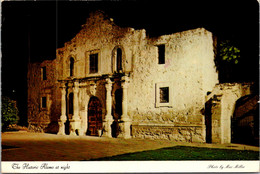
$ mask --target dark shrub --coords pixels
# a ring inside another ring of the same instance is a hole
[[[17,123],[19,119],[18,114],[18,110],[16,106],[16,102],[14,101],[13,101],[7,97],[2,97],[1,110],[1,123],[2,131],[5,131],[8,127],[10,125],[15,124]]]

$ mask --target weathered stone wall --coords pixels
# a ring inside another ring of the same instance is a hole
[[[129,98],[129,110],[138,112],[151,117],[146,112],[148,111],[153,112],[157,116],[159,112],[162,115],[166,115],[165,111],[171,116],[175,113],[184,116],[179,121],[187,122],[189,120],[194,121],[184,113],[199,114],[200,109],[204,107],[206,92],[211,91],[216,83],[218,82],[216,70],[214,64],[213,42],[211,33],[203,29],[198,29],[164,36],[154,40],[143,40],[140,45],[139,50],[135,52],[134,70],[132,76],[132,81],[129,87],[129,91],[131,98]],[[173,89],[172,104],[172,108],[155,108],[155,84],[161,82],[171,83],[169,87]],[[166,51],[165,55],[166,59],[166,64],[158,64],[158,50],[156,45],[160,44],[166,44]],[[139,119],[144,120],[147,118],[136,118],[139,122]],[[138,113],[133,114],[137,117]],[[158,119],[156,122],[161,123]],[[174,117],[171,119],[179,119]],[[173,123],[177,121],[169,121]],[[207,45],[212,45],[211,47]]]
[[[188,126],[195,125],[200,126],[200,129],[204,130],[204,115],[200,112],[204,108],[206,92],[211,91],[216,83],[218,82],[218,78],[214,62],[213,41],[211,33],[203,29],[197,29],[174,34],[162,36],[158,38],[145,39],[142,41],[134,55],[134,67],[132,76],[132,80],[129,87],[129,113],[133,120],[133,125],[146,124],[170,124],[174,126]],[[156,103],[156,95],[159,95],[156,91],[156,85],[161,83],[167,85],[173,92],[169,99],[173,101],[171,107],[155,107]],[[165,44],[165,64],[158,64],[158,50],[157,45],[161,44]],[[200,139],[204,141],[203,134]]]
[[[28,76],[28,116],[29,130],[33,131],[42,132],[57,132],[57,122],[60,115],[60,94],[59,85],[57,82],[56,71],[56,64],[55,60],[53,61],[48,60],[41,63],[37,63],[29,64],[28,73],[27,78]],[[47,102],[46,108],[41,108],[41,103],[42,97],[46,97]],[[42,79],[42,67],[46,67],[46,75],[47,79],[45,80]]]
[[[53,61],[34,65],[28,74],[33,79],[29,81],[30,85],[36,83],[29,89],[38,89],[30,94],[29,100],[38,100],[30,102],[32,108],[39,104],[39,94],[43,93],[49,96],[48,100],[53,103],[55,110],[43,119],[48,124],[53,118],[56,122],[60,115],[60,106],[61,100],[60,91],[57,86],[59,80],[66,85],[67,93],[73,92],[74,82],[79,80],[79,91],[78,95],[79,101],[79,113],[81,120],[81,126],[84,133],[87,128],[87,109],[89,100],[91,96],[96,96],[101,100],[103,111],[103,118],[106,113],[106,93],[105,84],[103,76],[108,76],[113,77],[115,70],[115,52],[117,48],[121,48],[122,54],[123,75],[129,76],[129,85],[127,89],[127,106],[128,114],[132,121],[132,137],[158,137],[184,141],[197,141],[201,142],[205,141],[205,131],[203,110],[207,92],[212,90],[216,83],[218,83],[218,78],[214,62],[213,41],[212,34],[204,29],[201,28],[163,36],[156,38],[150,38],[146,36],[145,30],[135,30],[131,28],[121,28],[115,24],[111,18],[109,18],[101,12],[98,12],[90,15],[80,32],[69,42],[65,43],[64,47],[57,49],[57,58]],[[158,86],[166,86],[170,88],[170,102],[167,106],[163,106],[158,105]],[[37,70],[46,63],[47,68],[52,69],[53,77],[53,81],[45,81],[46,84],[35,84],[39,82],[40,72]],[[98,73],[89,73],[89,55],[98,53]],[[158,64],[158,45],[165,44],[165,64]],[[42,119],[45,111],[30,111],[30,120],[35,120],[35,123]],[[118,82],[113,82],[112,96],[114,103],[114,91],[121,88],[120,77]],[[71,57],[75,60],[73,76],[70,76],[70,60]],[[96,93],[91,93],[94,84]],[[160,132],[158,136],[155,132]],[[93,77],[92,81],[89,77]],[[115,105],[113,102],[113,109]]]

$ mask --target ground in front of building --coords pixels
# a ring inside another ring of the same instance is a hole
[[[184,148],[193,147],[199,147],[214,148],[219,150],[222,149],[250,150],[259,153],[259,147],[236,144],[217,144],[195,143],[185,143],[162,140],[136,139],[129,139],[111,138],[88,136],[80,136],[58,135],[42,133],[35,133],[23,132],[17,131],[19,132],[8,132],[2,133],[2,161],[76,161],[93,160],[108,157],[131,153],[169,148],[173,147],[178,148],[181,146],[187,146]],[[161,160],[166,160],[163,156]]]

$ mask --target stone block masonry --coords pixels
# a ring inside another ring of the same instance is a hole
[[[28,73],[27,77],[28,81],[28,116],[29,130],[36,132],[49,132],[53,133],[57,132],[58,126],[58,120],[60,113],[60,91],[58,87],[59,85],[57,81],[57,75],[55,70],[56,64],[56,60],[47,60],[41,63],[30,63],[28,66]]]
[[[139,138],[144,139],[142,138],[155,139],[161,139],[174,141],[183,142],[204,142],[205,140],[204,129],[203,127],[188,125],[190,126],[182,126],[164,125],[166,124],[159,125],[153,124],[151,125],[132,125],[132,130],[133,138]]]

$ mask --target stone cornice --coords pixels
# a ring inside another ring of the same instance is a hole
[[[104,80],[108,78],[109,78],[113,81],[114,78],[122,78],[122,79],[127,76],[129,76],[129,74],[123,73],[116,73],[112,74],[107,74],[99,75],[91,76],[80,78],[72,78],[62,79],[58,80],[58,82],[63,83],[67,83],[80,82],[78,83],[89,81],[93,81]]]

